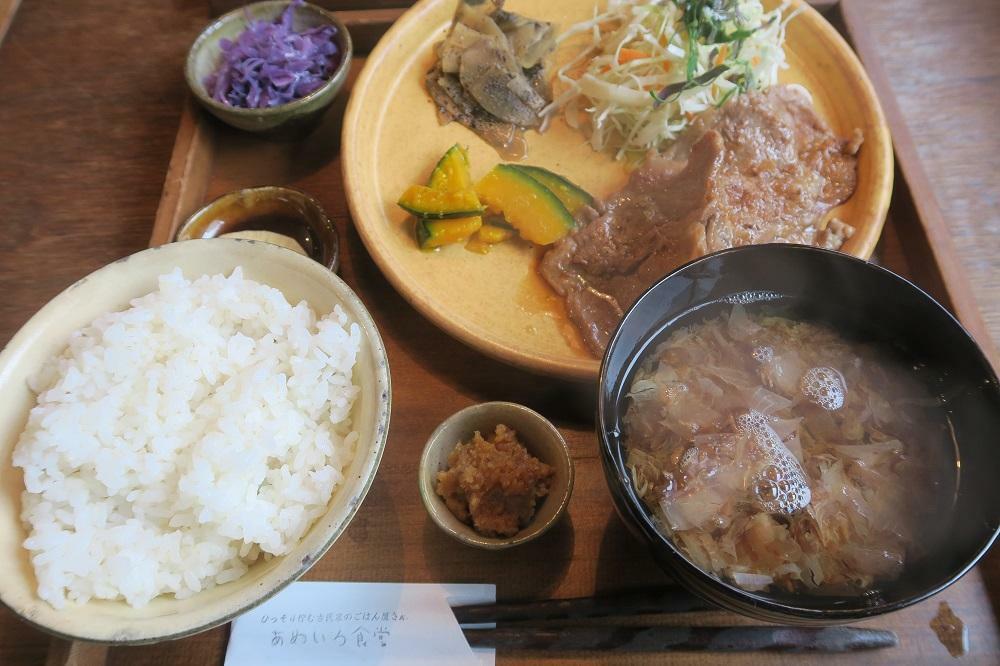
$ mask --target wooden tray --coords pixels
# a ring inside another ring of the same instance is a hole
[[[345,90],[315,133],[304,140],[266,139],[230,130],[190,103],[184,109],[150,244],[168,243],[182,220],[210,199],[237,188],[266,184],[287,185],[305,190],[322,202],[341,233],[341,276],[360,295],[379,326],[388,350],[394,387],[392,427],[381,467],[365,503],[346,533],[304,579],[317,580],[496,583],[499,601],[581,596],[670,582],[616,516],[604,480],[592,423],[593,397],[576,388],[535,378],[473,352],[432,326],[394,291],[371,260],[352,225],[344,195],[338,148],[341,122],[348,92],[368,50],[407,2],[324,1],[317,3],[341,11],[358,45],[358,57]],[[576,486],[567,517],[545,537],[508,553],[486,552],[459,546],[432,524],[420,503],[415,467],[426,438],[444,418],[466,405],[487,400],[510,400],[526,404],[551,418],[568,440],[576,467]],[[948,229],[937,206],[871,40],[861,23],[853,0],[826,4],[828,17],[853,42],[877,90],[894,137],[897,164],[893,201],[876,257],[878,262],[913,280],[947,305],[985,346],[990,340],[955,254]],[[864,655],[864,663],[941,663],[951,658],[927,625],[945,600],[970,628],[971,654],[962,663],[1000,662],[1000,633],[995,616],[1000,600],[1000,558],[995,554],[934,600],[864,624],[898,632],[900,647]],[[142,647],[111,648],[112,661],[133,664],[220,664],[229,632],[223,627],[184,640]],[[798,664],[804,657],[790,655],[675,653],[668,657],[673,664]],[[544,659],[548,665],[588,658],[628,663],[662,662],[663,656],[538,653],[498,653],[499,664]],[[644,623],[687,624],[750,624],[746,619],[722,611],[705,614],[642,618]],[[241,3],[233,0],[211,0],[213,11],[225,11]],[[857,656],[816,658],[821,663],[856,663]]]

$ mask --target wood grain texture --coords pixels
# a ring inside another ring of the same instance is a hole
[[[875,2],[862,0],[851,5],[868,27],[900,109],[929,178],[929,185],[942,211],[977,302],[994,341],[1000,340],[1000,113],[1000,42],[995,38],[1000,27],[1000,3],[988,0],[918,0]]]
[[[66,640],[53,637],[44,666],[105,666],[109,648],[105,645]]]
[[[189,95],[185,103],[175,143],[164,182],[160,203],[157,209],[149,245],[157,246],[171,241],[171,231],[177,229],[184,220],[180,211],[196,209],[205,203],[205,188],[207,175],[212,165],[214,140],[197,108],[195,99]]]
[[[0,345],[5,343],[38,308],[78,278],[114,260],[143,248],[147,243],[175,136],[185,89],[182,66],[187,49],[209,18],[204,0],[174,0],[150,3],[98,0],[35,0],[21,4],[0,49],[0,224],[0,327]],[[50,637],[18,621],[9,611],[0,607],[0,665],[44,665]],[[155,26],[157,39],[149,39],[151,27]]]
[[[312,4],[336,11],[363,10],[407,7],[413,4],[414,0],[311,0]],[[247,4],[249,0],[208,0],[209,7],[213,15],[218,15]]]
[[[365,506],[345,535],[307,577],[311,579],[500,582],[502,599],[581,596],[603,591],[667,582],[614,514],[604,483],[589,418],[591,400],[558,385],[544,383],[483,358],[440,334],[393,291],[372,264],[349,221],[335,157],[339,136],[321,133],[307,151],[287,156],[278,145],[253,146],[235,137],[233,153],[216,165],[205,198],[257,181],[248,160],[284,159],[285,178],[317,195],[337,222],[344,244],[344,277],[364,298],[387,340],[395,391],[392,429],[386,457]],[[208,19],[204,0],[175,0],[169,3],[34,0],[21,7],[0,55],[0,281],[0,343],[5,342],[38,307],[74,280],[113,259],[143,248],[148,240],[186,92],[180,72],[186,47]],[[885,0],[862,7],[899,101],[995,338],[1000,335],[998,166],[996,72],[1000,70],[1000,18],[995,0]],[[576,487],[567,518],[553,532],[511,556],[459,549],[425,517],[412,471],[425,438],[442,419],[464,405],[492,398],[520,401],[552,417],[567,438],[577,467]],[[996,611],[988,599],[1000,599],[1000,556],[996,554],[941,596],[972,629],[972,653],[962,664],[991,664],[997,662]],[[939,664],[951,659],[926,626],[937,610],[936,600],[865,625],[892,628],[900,634],[901,648],[873,655],[881,664]],[[184,640],[154,646],[110,649],[108,664],[221,664],[229,629],[222,628]],[[49,638],[19,622],[10,612],[0,609],[0,664],[22,666],[45,663]],[[890,222],[878,252],[882,261],[900,270],[910,270],[897,226]],[[547,665],[579,663],[585,655],[501,654],[500,663],[544,660]],[[962,59],[916,52],[927,45],[926,24],[934,17],[934,43],[962,50]],[[801,656],[732,657],[728,663],[801,664]],[[671,664],[723,663],[711,655],[677,654]],[[715,613],[697,620],[717,624],[744,622],[729,614]],[[829,657],[821,664],[859,663],[848,657]],[[648,658],[625,656],[614,663],[648,663]],[[950,105],[944,128],[938,127],[943,102]],[[157,26],[158,40],[144,39],[149,24]],[[670,617],[672,623],[691,623],[693,615]],[[141,41],[142,57],[122,57],[136,52]],[[331,117],[343,112],[342,99]],[[924,69],[908,71],[916,60]]]
[[[0,0],[0,42],[1,44],[13,20],[21,1],[22,0]]]
[[[376,9],[337,11],[336,16],[347,26],[351,36],[355,55],[366,54],[372,50],[391,24],[399,18],[405,10],[400,8],[381,8]]]
[[[942,291],[948,292],[945,303],[980,343],[988,357],[996,363],[992,340],[969,284],[965,269],[959,261],[949,228],[938,203],[927,172],[920,160],[915,143],[905,122],[901,108],[892,90],[892,84],[879,56],[873,34],[868,28],[862,12],[863,0],[842,0],[839,17],[853,37],[854,47],[866,65],[870,77],[881,98],[885,115],[894,128],[893,141],[900,178],[898,182],[909,190],[909,201],[900,201],[895,212],[911,219],[920,220],[923,234],[926,238],[925,263],[939,267],[935,279],[940,278]],[[899,206],[905,206],[908,210],[902,211]]]

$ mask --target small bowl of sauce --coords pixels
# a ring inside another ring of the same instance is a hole
[[[298,190],[275,186],[265,186],[238,190],[219,197],[190,216],[180,227],[175,236],[175,241],[203,238],[234,237],[269,242],[297,252],[309,257],[336,272],[339,266],[339,238],[335,228],[324,210],[314,198]]]

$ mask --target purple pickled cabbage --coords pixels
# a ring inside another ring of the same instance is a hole
[[[220,40],[221,55],[219,64],[215,71],[204,79],[204,84],[212,99],[234,107],[253,108],[275,107],[310,94],[322,86],[335,71],[342,58],[335,40],[336,28],[331,25],[317,26],[298,33],[292,29],[292,12],[294,7],[303,5],[303,0],[293,0],[274,22],[248,19],[248,27],[233,41],[225,39]]]

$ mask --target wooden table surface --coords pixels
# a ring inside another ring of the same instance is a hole
[[[205,0],[177,0],[138,3],[121,0],[25,0],[0,47],[0,294],[0,345],[6,342],[37,308],[76,279],[113,260],[143,248],[148,240],[185,93],[181,67],[187,47],[208,19]],[[864,7],[884,62],[994,339],[1000,340],[1000,116],[1000,4],[993,0],[880,0]],[[476,399],[523,399],[529,382],[440,336],[440,348],[428,354],[407,344],[389,345],[396,385],[407,375],[434,370],[438,385],[397,391],[397,399],[422,400],[422,416],[394,422],[389,444],[422,441],[445,414],[435,407],[437,398],[462,395]],[[504,581],[507,597],[544,594],[564,596],[589,592],[564,581],[615,579],[629,538],[606,504],[606,492],[596,486],[575,494],[573,518],[545,542],[547,548],[572,549],[574,542],[595,542],[586,532],[601,532],[600,547],[573,560],[574,577],[559,563],[567,559],[538,551],[532,578],[552,581],[546,590],[518,589],[523,567],[511,567],[500,557],[483,558],[483,580]],[[391,543],[395,534],[402,554],[422,547],[438,580],[450,579],[447,552],[432,529],[404,530],[392,516],[361,516],[344,537],[355,543]],[[218,663],[227,634],[220,629],[165,647],[113,649],[109,664],[200,663]],[[0,665],[44,664],[49,637],[20,623],[10,612],[0,609]],[[410,306],[386,290],[385,300],[372,307],[376,319],[393,318],[388,337],[405,340],[436,333],[414,312],[392,317]],[[934,608],[909,611],[915,632],[903,638],[917,643],[927,664],[949,659],[925,626]],[[566,413],[564,429],[579,462],[596,465],[591,432]],[[350,577],[363,580],[403,580],[409,563],[402,556],[394,570],[357,564]],[[395,484],[411,483],[412,469],[382,468],[372,493],[396,498]],[[345,256],[353,281],[380,291],[386,286],[366,257],[356,262]],[[560,397],[539,389],[531,391],[530,402],[561,414]],[[650,561],[646,567],[620,572],[622,582],[649,580],[658,574]],[[987,663],[999,647],[978,645],[973,635],[974,658],[964,663]],[[992,585],[1000,585],[1000,557],[994,552],[986,563]],[[347,252],[364,253],[356,236],[347,235]],[[332,562],[323,573],[335,573],[341,568]],[[0,10],[18,3],[0,0]],[[483,370],[499,374],[484,380]],[[704,657],[690,663],[711,663]]]

